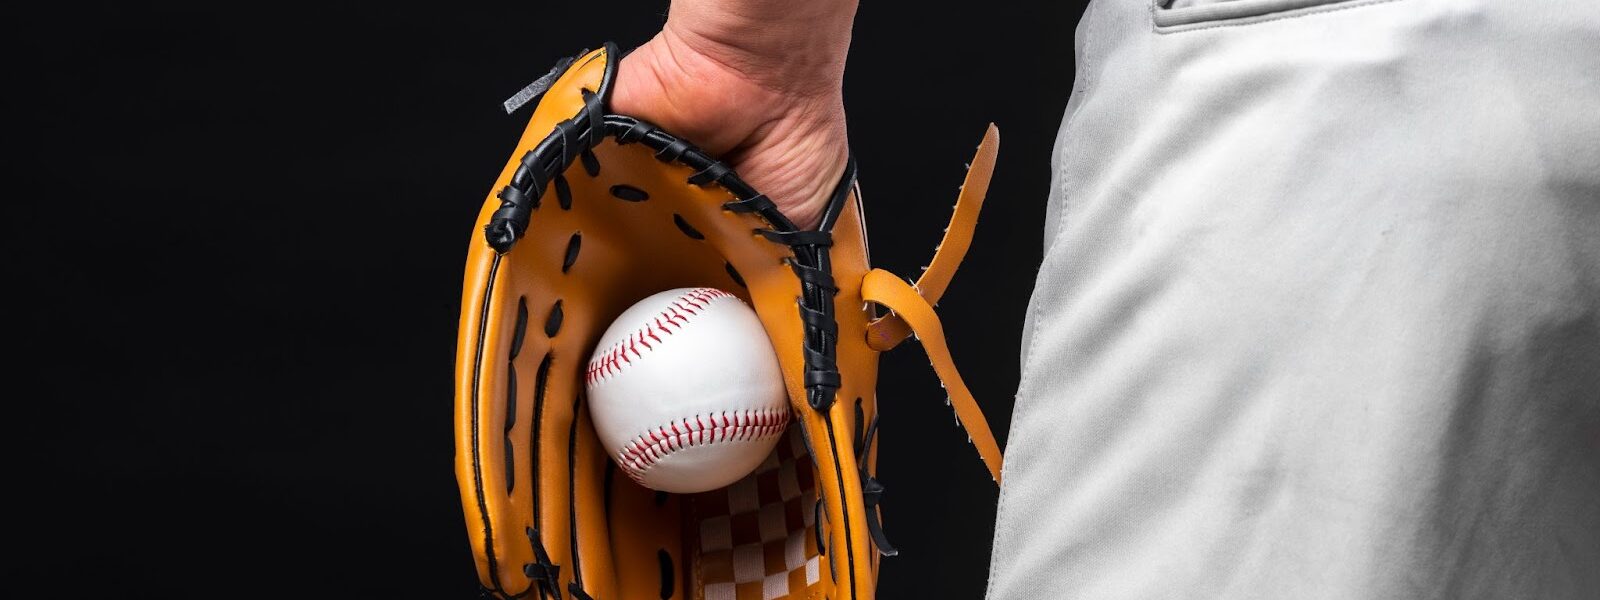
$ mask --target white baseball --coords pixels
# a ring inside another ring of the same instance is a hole
[[[755,312],[734,295],[714,288],[681,288],[657,293],[633,305],[614,321],[601,338],[586,371],[589,410],[599,438],[621,469],[637,483],[653,489],[676,493],[700,492],[727,486],[753,471],[770,454],[789,420],[787,397],[776,355]]]

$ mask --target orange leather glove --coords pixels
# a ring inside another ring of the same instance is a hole
[[[880,554],[893,554],[880,524],[880,486],[875,479],[877,355],[915,333],[924,345],[972,442],[998,482],[1002,457],[987,424],[953,366],[933,307],[966,251],[993,167],[999,136],[991,125],[971,166],[948,232],[927,271],[915,285],[870,267],[854,165],[847,167],[816,230],[798,230],[770,201],[719,161],[647,122],[607,112],[619,52],[611,45],[563,62],[552,73],[509,102],[507,107],[538,99],[531,121],[480,213],[467,254],[456,372],[456,471],[471,542],[484,591],[501,598],[831,598],[843,600],[873,597]],[[775,347],[792,407],[791,426],[764,467],[725,489],[685,496],[641,488],[618,470],[601,447],[584,408],[582,374],[595,344],[609,323],[636,300],[662,290],[697,285],[729,290],[754,308]]]

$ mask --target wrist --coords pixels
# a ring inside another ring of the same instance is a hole
[[[790,97],[823,97],[840,96],[846,55],[849,47],[856,0],[812,0],[782,3],[769,0],[745,0],[731,5],[724,0],[678,0],[673,3],[661,35],[652,43],[664,44],[674,53],[691,55],[716,64],[764,88]]]

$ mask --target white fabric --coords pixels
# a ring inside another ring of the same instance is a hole
[[[1169,10],[1138,0],[1095,0],[1077,28],[1078,77],[1057,145],[1043,260],[1024,335],[1023,374],[1008,443],[988,595],[992,599],[1600,599],[1600,3],[1584,0],[1405,0],[1204,2]]]

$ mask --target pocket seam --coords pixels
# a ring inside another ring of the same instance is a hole
[[[1207,19],[1186,23],[1176,23],[1168,25],[1158,24],[1157,13],[1157,4],[1160,0],[1150,0],[1149,7],[1152,31],[1159,34],[1173,34],[1229,27],[1238,27],[1328,13],[1401,1],[1399,0],[1334,0],[1329,3],[1277,11],[1271,11],[1256,15]]]

